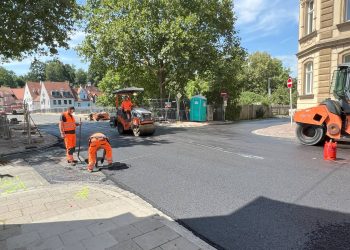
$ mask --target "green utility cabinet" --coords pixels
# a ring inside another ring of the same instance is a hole
[[[207,100],[204,96],[198,95],[197,96],[193,96],[190,101],[190,121],[197,121],[202,122],[207,120]]]

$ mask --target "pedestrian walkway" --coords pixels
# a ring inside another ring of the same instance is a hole
[[[253,133],[258,135],[274,137],[291,139],[295,139],[296,138],[295,135],[296,124],[295,123],[291,124],[289,123],[285,123],[287,124],[278,125],[265,128],[256,130],[251,133]]]
[[[215,249],[195,236],[189,231],[175,222],[170,218],[137,196],[115,186],[89,183],[51,184],[41,177],[34,169],[22,162],[2,162],[0,169],[0,249],[72,249],[76,250],[83,249],[91,249],[95,250],[102,249],[140,250],[153,249],[157,250],[174,249]]]

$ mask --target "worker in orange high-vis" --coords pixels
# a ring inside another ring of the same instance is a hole
[[[122,111],[126,113],[128,121],[129,119],[130,121],[131,114],[131,110],[133,105],[131,101],[129,96],[125,96],[125,97],[121,105]]]
[[[78,162],[73,158],[73,153],[75,152],[76,140],[76,127],[80,125],[82,124],[80,124],[75,122],[75,120],[73,116],[75,109],[74,107],[69,107],[66,112],[62,113],[61,117],[60,118],[59,128],[60,130],[61,136],[64,140],[66,149],[66,154],[68,163],[74,165]]]
[[[90,173],[94,171],[94,167],[97,161],[97,151],[101,149],[105,150],[104,151],[104,155],[109,165],[113,164],[112,163],[112,150],[108,137],[101,133],[95,133],[89,137],[89,147],[88,152],[89,156],[88,161],[88,165],[87,169]]]

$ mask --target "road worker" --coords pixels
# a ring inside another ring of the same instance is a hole
[[[75,152],[76,140],[76,127],[80,125],[82,124],[80,124],[75,122],[75,120],[73,116],[75,109],[74,107],[69,107],[66,112],[62,113],[61,117],[60,118],[59,128],[61,135],[61,136],[64,140],[66,149],[67,162],[73,165],[74,165],[78,162],[73,158],[73,153]]]
[[[108,137],[101,133],[95,133],[89,137],[89,144],[88,155],[89,153],[88,160],[88,165],[87,169],[89,172],[93,172],[95,164],[96,164],[97,160],[97,151],[101,149],[105,150],[104,151],[104,154],[103,154],[107,161],[110,166],[112,163],[112,150]],[[103,157],[102,161],[102,163],[104,159]]]
[[[126,113],[128,121],[129,119],[130,121],[131,115],[131,110],[133,105],[131,101],[129,96],[125,96],[125,97],[121,105],[122,111]]]

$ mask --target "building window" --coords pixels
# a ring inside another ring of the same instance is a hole
[[[57,103],[57,101],[55,100],[53,100],[53,105],[56,105]]]
[[[61,105],[61,100],[58,100],[58,105]]]
[[[345,0],[345,21],[350,21],[350,0]]]
[[[72,104],[72,100],[67,101],[70,103],[68,104]]]
[[[306,64],[305,69],[305,88],[304,92],[306,96],[307,95],[312,94],[313,90],[313,64],[314,63],[310,62]]]
[[[346,54],[348,55],[344,55],[343,58],[343,62],[346,63],[350,63],[350,54]]]
[[[67,100],[64,100],[64,104],[67,105]]]
[[[307,27],[306,31],[306,35],[312,33],[313,31],[313,26],[314,10],[314,2],[315,1],[311,0],[307,2],[307,14],[306,23]]]
[[[82,106],[80,105],[82,104],[78,103],[78,107]]]

